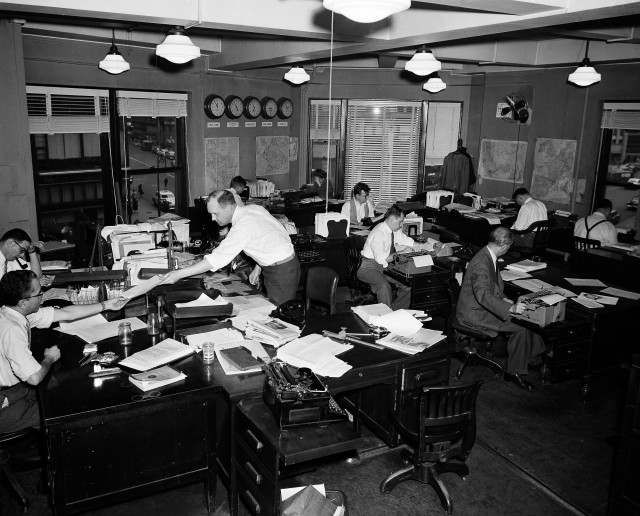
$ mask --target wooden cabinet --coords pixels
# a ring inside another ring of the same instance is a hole
[[[411,308],[424,311],[432,316],[447,316],[449,309],[449,300],[445,288],[444,283],[451,275],[450,271],[433,265],[430,272],[415,274],[407,276],[396,270],[389,268],[385,269],[385,274],[399,282],[411,287]]]

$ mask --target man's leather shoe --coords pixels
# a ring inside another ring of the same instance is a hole
[[[505,381],[513,383],[522,389],[531,391],[533,389],[533,385],[518,374],[512,374],[505,372],[504,375],[504,379]]]

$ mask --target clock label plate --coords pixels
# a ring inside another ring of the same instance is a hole
[[[263,121],[262,123],[262,127],[271,127],[273,126],[273,122],[269,122]]]

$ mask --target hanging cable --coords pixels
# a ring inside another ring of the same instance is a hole
[[[515,156],[514,172],[514,176],[512,186],[512,197],[515,190],[515,186],[517,173],[518,158],[518,154],[520,139],[520,131],[521,125],[518,121],[517,126],[518,124],[517,140]],[[523,178],[523,185],[524,183],[524,176]]]
[[[332,83],[333,61],[333,47],[334,25],[334,14],[332,10],[331,19],[331,29],[330,52],[330,64],[329,87],[329,98],[328,102],[329,114],[328,124],[327,147],[327,175],[325,189],[326,187],[325,198],[325,213],[328,213],[329,195],[329,185],[331,174],[330,172],[331,168],[331,156],[330,152],[331,142],[332,114]]]

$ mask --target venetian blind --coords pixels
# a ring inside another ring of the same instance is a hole
[[[422,108],[422,102],[379,101],[355,100],[348,102],[345,168],[345,192],[351,191],[357,182],[363,181],[369,185],[376,200],[389,202],[402,201],[415,194],[416,190],[420,141],[420,128]]]
[[[118,115],[129,118],[137,116],[142,117],[173,117],[178,118],[187,116],[187,104],[188,96],[184,94],[161,92],[125,91],[119,91],[116,93],[118,105]]]
[[[29,126],[30,134],[98,133],[104,133],[109,132],[109,105],[108,90],[102,90],[33,86],[26,86]]]
[[[429,102],[427,112],[426,146],[425,151],[425,165],[442,165],[445,156],[456,149],[460,130],[460,125],[461,103]]]
[[[310,100],[310,130],[309,132],[311,140],[327,140],[329,134],[329,139],[340,139],[341,117],[341,100],[332,100],[330,106],[328,100]],[[330,113],[331,113],[331,129],[328,133]]]
[[[632,111],[610,110],[604,109],[601,124],[601,128],[606,129],[617,129],[640,130],[640,111]]]

